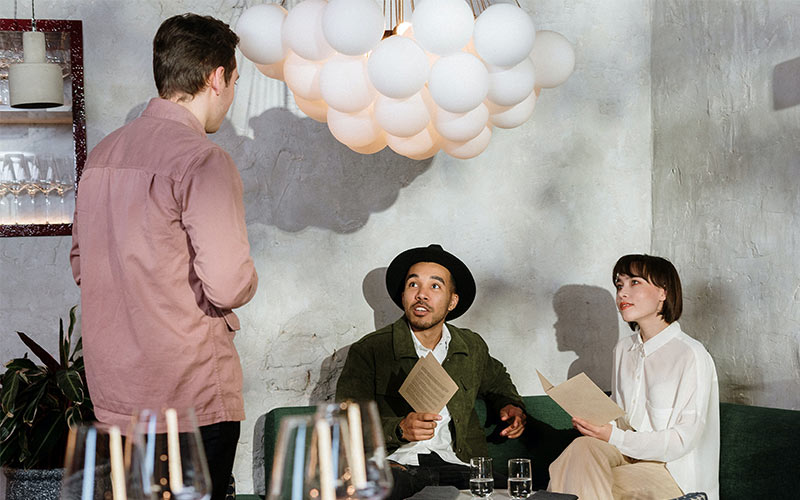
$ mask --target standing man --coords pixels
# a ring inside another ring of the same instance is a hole
[[[526,421],[523,402],[503,365],[489,354],[487,345],[477,333],[445,323],[445,319],[455,319],[467,311],[475,298],[476,286],[470,271],[463,262],[437,245],[406,250],[393,260],[386,272],[387,291],[396,304],[404,310],[404,316],[394,323],[368,335],[352,345],[337,385],[336,400],[375,400],[378,406],[395,483],[391,499],[405,499],[428,485],[451,485],[466,490],[469,486],[469,461],[471,457],[488,455],[487,443],[474,409],[475,399],[480,398],[486,402],[489,415],[496,415],[508,425],[500,434],[509,438],[517,438],[522,434]],[[416,413],[398,392],[400,387],[417,361],[431,352],[459,387],[440,414]]]
[[[242,371],[233,339],[240,322],[232,310],[245,304],[254,296],[258,280],[250,252],[245,224],[241,178],[230,156],[205,136],[218,130],[233,100],[237,75],[235,49],[238,38],[225,23],[210,17],[186,14],[165,20],[153,40],[153,70],[159,97],[152,99],[139,118],[108,135],[89,155],[79,186],[70,259],[76,283],[81,287],[82,331],[88,385],[98,421],[125,427],[136,410],[149,407],[194,407],[212,477],[214,499],[223,499],[230,478],[243,414]]]

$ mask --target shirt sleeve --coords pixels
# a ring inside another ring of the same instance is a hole
[[[621,453],[636,459],[668,462],[678,459],[692,450],[702,436],[706,423],[713,379],[713,367],[705,360],[695,355],[682,372],[675,404],[672,408],[667,427],[662,430],[643,432],[621,429],[612,423],[612,431],[609,442],[618,448]],[[652,420],[660,417],[651,415]]]
[[[240,176],[230,156],[219,148],[211,148],[199,155],[181,183],[182,222],[188,234],[194,254],[194,270],[201,281],[204,293],[210,302],[223,310],[237,308],[247,303],[254,296],[257,286],[257,274],[251,257],[245,222],[243,200],[243,189]]]

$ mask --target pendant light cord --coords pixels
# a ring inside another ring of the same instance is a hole
[[[35,0],[31,0],[31,9],[32,15],[31,13],[32,27],[32,31],[36,31],[36,27],[35,8]]]

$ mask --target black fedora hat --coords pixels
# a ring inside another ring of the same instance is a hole
[[[476,286],[473,276],[465,264],[454,255],[446,251],[439,244],[432,244],[427,247],[412,248],[401,253],[393,259],[386,272],[386,285],[387,291],[394,302],[402,309],[402,295],[407,274],[410,267],[419,262],[432,262],[440,265],[449,270],[456,287],[456,292],[459,296],[458,305],[446,315],[448,320],[454,319],[465,313],[473,303],[476,293]]]

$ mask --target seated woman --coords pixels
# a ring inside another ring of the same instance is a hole
[[[635,334],[622,339],[614,349],[615,367],[612,375],[613,399],[625,412],[625,417],[599,427],[579,418],[573,418],[573,425],[584,435],[573,441],[550,466],[550,491],[576,494],[582,499],[606,499],[633,498],[666,499],[678,497],[685,493],[703,491],[713,500],[718,499],[719,423],[718,381],[713,360],[702,344],[682,331],[677,321],[682,311],[682,296],[680,280],[674,266],[663,258],[645,255],[627,255],[618,260],[611,276],[617,289],[616,302],[618,309]]]

